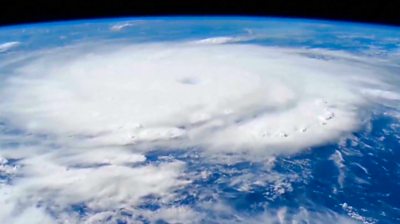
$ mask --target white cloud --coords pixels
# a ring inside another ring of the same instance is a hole
[[[84,166],[91,165],[94,160],[86,151],[74,155],[75,160],[71,163],[71,158],[64,159],[61,152],[55,152],[24,159],[18,172],[23,177],[14,179],[12,185],[0,185],[0,202],[4,208],[0,215],[0,221],[6,223],[18,223],[18,220],[31,220],[30,216],[34,216],[41,223],[51,218],[43,209],[49,210],[59,216],[68,211],[70,205],[84,203],[90,210],[99,211],[110,211],[120,208],[135,208],[142,197],[152,194],[168,200],[171,195],[170,190],[186,184],[187,182],[178,180],[184,164],[180,162],[165,163],[158,165],[147,165],[134,167],[121,165]],[[113,153],[117,155],[123,156],[114,150],[107,154]],[[95,158],[99,158],[96,151],[93,151]],[[43,203],[42,208],[37,206]],[[52,217],[53,220],[61,217]],[[128,156],[127,161],[132,161]],[[87,220],[93,215],[88,215]],[[74,162],[80,161],[79,165]]]
[[[206,38],[199,40],[194,41],[191,43],[198,44],[222,44],[233,43],[251,40],[257,38],[254,36],[247,35],[249,36],[238,36],[234,37],[228,36],[220,36],[216,37]]]
[[[221,202],[215,202],[213,203],[208,203],[203,205],[204,209],[209,209],[215,212],[215,216],[203,217],[203,222],[211,221],[224,224],[227,223],[244,223],[255,224],[259,223],[274,224],[297,223],[333,224],[337,223],[340,224],[353,224],[360,223],[359,220],[346,217],[329,210],[319,210],[318,208],[314,210],[309,210],[303,207],[293,210],[288,207],[281,207],[274,209],[268,210],[259,214],[253,215],[249,215],[235,212],[230,206]]]
[[[170,207],[158,209],[158,210],[154,212],[144,211],[143,212],[145,215],[147,212],[147,216],[152,223],[156,223],[159,220],[168,220],[169,223],[201,223],[201,214],[198,213],[188,206],[180,206],[178,207]]]
[[[61,160],[62,164],[74,165],[72,164],[78,165],[82,164],[89,165],[103,164],[116,165],[132,164],[133,163],[143,162],[147,159],[142,154],[133,153],[126,149],[117,148],[117,147],[113,148],[107,147],[109,148],[103,148],[92,150],[94,149],[84,149],[80,148],[73,150],[68,150],[63,153],[58,154],[64,154]]]
[[[5,52],[20,45],[20,42],[14,41],[10,42],[8,42],[0,44],[0,53]]]
[[[392,91],[377,89],[363,89],[362,92],[366,95],[372,98],[384,99],[391,100],[395,100],[399,101],[400,99],[400,94],[397,93]]]
[[[14,201],[15,199],[8,198],[8,194],[12,191],[8,186],[0,186],[0,202],[2,205],[0,212],[0,222],[4,223],[23,224],[28,222],[28,219],[30,224],[51,224],[57,222],[53,218],[42,209],[35,206],[31,206],[27,207],[22,210],[18,206],[18,202]]]
[[[182,164],[171,163],[158,166],[142,166],[133,168],[128,166],[115,166],[115,165],[85,168],[71,168],[52,163],[53,158],[40,158],[46,156],[42,156],[37,158],[29,159],[23,163],[24,167],[23,173],[27,176],[15,182],[18,190],[19,187],[18,197],[34,199],[38,197],[36,201],[40,201],[41,198],[52,200],[58,205],[68,205],[82,202],[86,202],[91,208],[102,209],[109,207],[113,208],[124,203],[124,201],[130,201],[129,204],[133,205],[143,196],[150,194],[157,194],[161,195],[180,183],[177,179]]]
[[[137,20],[135,21],[123,22],[115,24],[113,24],[110,28],[111,31],[120,31],[134,26],[142,23],[144,21]]]

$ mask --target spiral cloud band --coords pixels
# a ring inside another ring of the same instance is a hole
[[[356,58],[349,59],[345,55],[329,52],[315,52],[315,57],[305,56],[301,50],[283,49],[244,45],[200,45],[171,43],[141,45],[83,52],[78,49],[55,51],[32,61],[18,69],[17,74],[7,79],[1,90],[2,101],[0,111],[3,117],[18,128],[34,133],[53,135],[59,138],[78,139],[80,143],[99,145],[158,144],[165,148],[180,146],[206,146],[215,150],[237,150],[260,151],[292,149],[300,149],[329,141],[356,128],[360,120],[358,111],[365,101],[362,97],[371,93],[382,98],[390,85],[376,75],[377,69]],[[397,93],[388,92],[397,97]],[[333,57],[327,60],[322,57]]]

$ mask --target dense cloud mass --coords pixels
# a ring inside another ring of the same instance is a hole
[[[249,158],[294,153],[307,148],[331,142],[359,128],[368,115],[362,109],[383,101],[389,105],[400,98],[395,86],[399,82],[385,66],[386,59],[376,59],[339,52],[316,49],[292,49],[239,44],[224,44],[226,40],[212,41],[208,39],[191,42],[125,45],[113,43],[85,44],[36,52],[20,59],[18,67],[9,74],[3,74],[0,89],[0,117],[2,122],[14,130],[2,133],[2,141],[19,141],[21,145],[5,147],[0,151],[0,171],[14,177],[11,184],[0,187],[0,223],[22,223],[29,218],[33,223],[80,222],[95,223],[105,221],[110,214],[121,208],[128,208],[145,216],[179,222],[189,219],[195,222],[199,215],[188,207],[171,207],[149,214],[137,206],[145,196],[154,195],[165,205],[174,198],[174,191],[190,183],[191,178],[184,175],[185,163],[171,158],[159,163],[151,163],[144,154],[154,149],[169,150],[198,148],[206,157],[222,158],[225,153],[241,155]],[[71,206],[84,202],[89,211],[84,218],[68,216]],[[349,222],[332,214],[308,214],[316,219]],[[278,221],[283,217],[267,214],[253,219],[255,223],[266,219]],[[12,161],[19,161],[17,166]],[[178,211],[180,216],[173,215]]]
[[[216,150],[237,150],[266,151],[300,149],[337,138],[340,134],[354,130],[360,122],[359,110],[365,103],[364,94],[393,99],[399,98],[397,93],[387,91],[391,86],[375,74],[383,72],[359,58],[352,58],[348,55],[330,52],[273,48],[241,45],[201,45],[168,43],[94,49],[60,49],[42,55],[19,68],[13,76],[6,80],[0,93],[5,101],[1,102],[1,114],[8,122],[31,133],[53,135],[75,144],[74,139],[80,139],[79,144],[95,145],[158,144],[165,148],[180,146],[202,146]],[[304,51],[312,55],[304,56]],[[332,57],[326,61],[323,57]]]

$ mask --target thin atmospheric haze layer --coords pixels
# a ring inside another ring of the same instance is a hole
[[[66,22],[0,27],[0,223],[280,223],[400,223],[400,218],[400,62],[400,28],[392,27],[322,21],[269,18],[222,18],[139,18]]]

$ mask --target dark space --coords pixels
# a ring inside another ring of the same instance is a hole
[[[372,23],[392,25],[400,25],[399,3],[395,1],[385,0],[366,1],[362,0],[256,0],[140,0],[80,1],[74,0],[40,1],[7,0],[1,3],[0,25],[10,25],[15,24],[67,20],[112,17],[153,16],[177,16],[192,15],[196,16],[217,15],[267,16],[292,17],[335,20]]]

